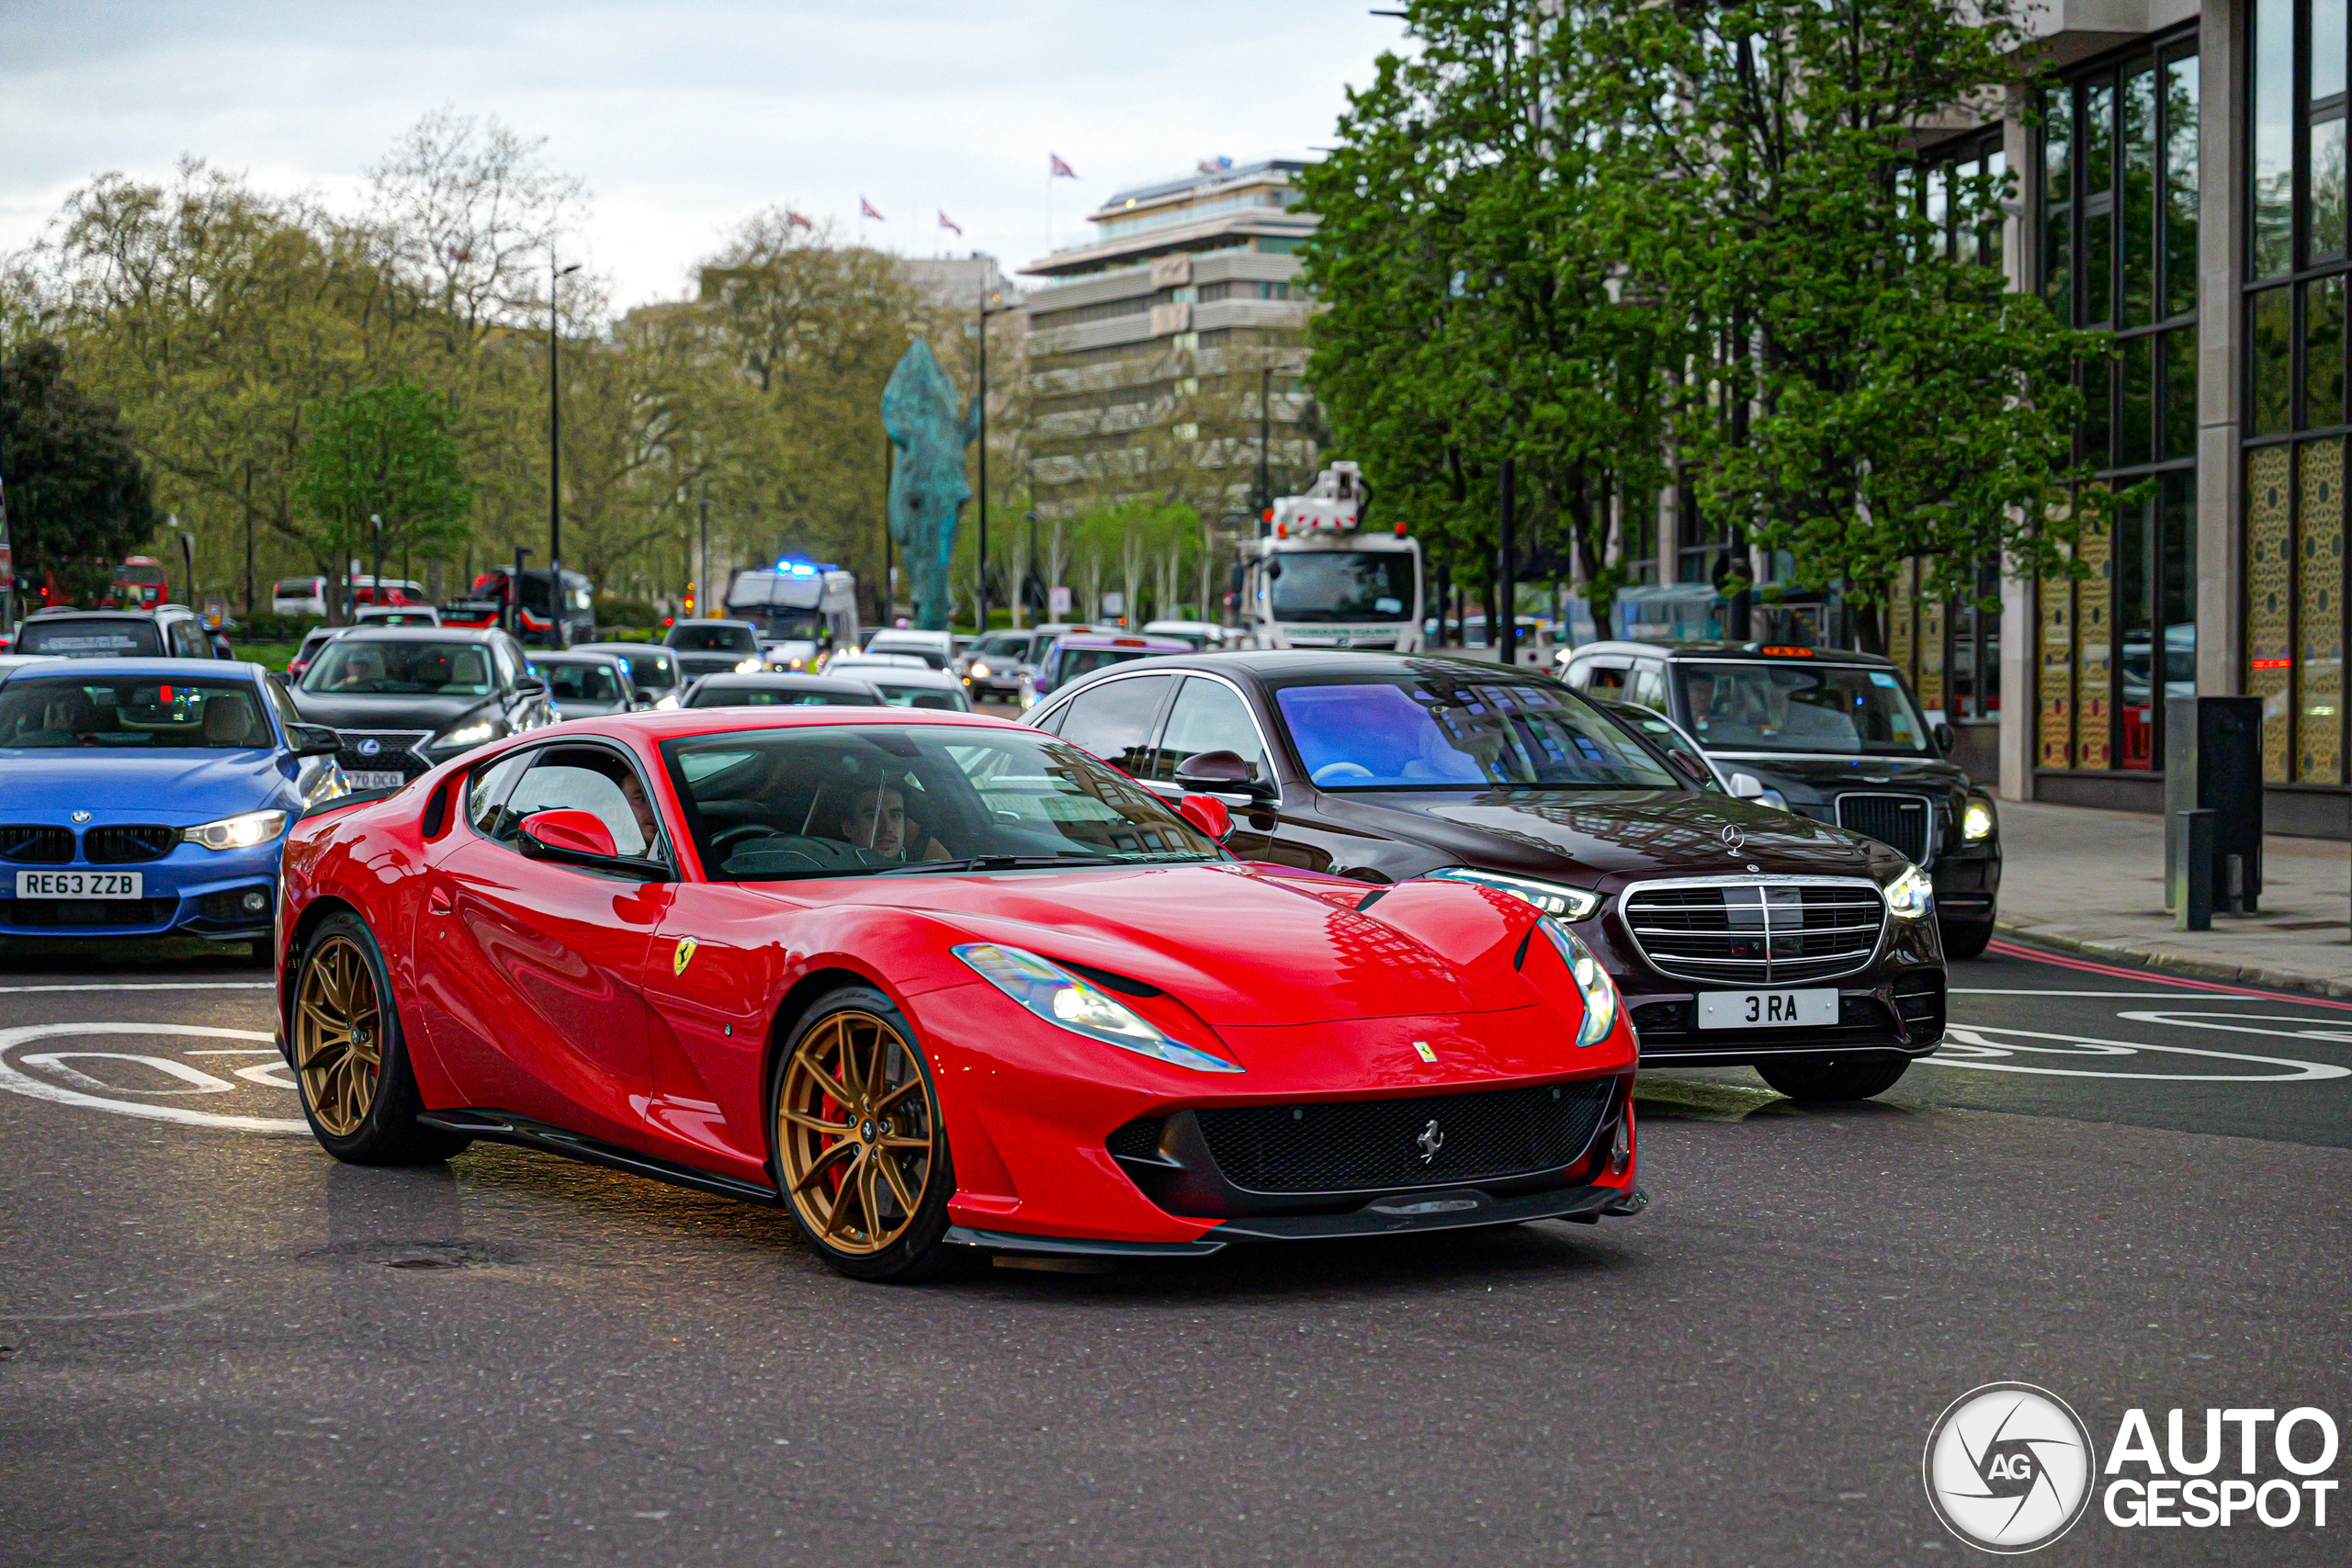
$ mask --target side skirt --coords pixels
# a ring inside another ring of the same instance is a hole
[[[495,1110],[465,1109],[423,1111],[415,1119],[423,1124],[460,1135],[530,1148],[700,1190],[774,1207],[781,1203],[775,1187],[717,1174],[616,1145],[542,1122]]]

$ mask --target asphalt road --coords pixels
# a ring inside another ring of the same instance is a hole
[[[1874,1104],[1804,1111],[1737,1072],[1656,1075],[1645,1087],[1642,1174],[1657,1202],[1637,1220],[1130,1266],[1107,1277],[1001,1271],[922,1290],[857,1286],[817,1266],[776,1213],[489,1145],[424,1172],[336,1167],[306,1138],[269,1044],[266,972],[243,963],[153,951],[105,960],[0,953],[0,1562],[10,1564],[768,1563],[1946,1563],[1973,1554],[1930,1514],[1920,1482],[1921,1446],[1938,1412],[1976,1384],[2023,1379],[2069,1400],[2103,1446],[2128,1408],[2232,1407],[2352,1409],[2350,1010],[2007,958],[1958,968],[1954,1044]],[[2093,1513],[2040,1562],[2342,1562],[2342,1494],[2326,1527],[2121,1529]]]

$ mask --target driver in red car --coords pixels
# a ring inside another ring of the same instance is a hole
[[[859,787],[850,796],[842,812],[833,836],[855,846],[890,859],[945,860],[951,858],[948,851],[934,839],[924,837],[921,857],[910,853],[912,838],[922,833],[919,824],[910,824],[905,816],[903,793],[896,787],[883,784]]]

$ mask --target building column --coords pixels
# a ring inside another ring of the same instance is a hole
[[[2231,694],[2243,691],[2243,499],[2239,373],[2243,356],[2242,268],[2247,241],[2240,197],[2246,188],[2250,131],[2242,110],[2245,0],[2206,0],[2199,25],[2199,434],[2197,480],[2197,689],[2200,694]]]
[[[2015,577],[2005,561],[2001,578],[1997,792],[2003,799],[2030,799],[2037,733],[2036,669],[2039,634],[2032,582]],[[2040,234],[2031,216],[2039,210],[2039,188],[2042,178],[2034,135],[2023,118],[2028,107],[2023,90],[2012,89],[2003,124],[2003,159],[2016,180],[2016,196],[2004,220],[2003,266],[2012,291],[2031,292],[2039,276]]]

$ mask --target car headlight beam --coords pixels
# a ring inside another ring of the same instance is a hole
[[[1571,921],[1586,919],[1601,909],[1606,898],[1591,891],[1541,880],[1489,872],[1475,868],[1455,866],[1427,873],[1422,879],[1456,881],[1494,889],[1526,902],[1545,913]]]
[[[1606,1039],[1614,1027],[1620,1005],[1619,995],[1611,977],[1588,945],[1557,919],[1546,915],[1538,923],[1567,965],[1584,1002],[1584,1017],[1574,1043],[1579,1048],[1588,1047]]]
[[[253,848],[275,840],[285,829],[289,814],[284,810],[273,809],[237,815],[182,829],[182,840],[217,852]]]
[[[1992,807],[1984,800],[1972,798],[1965,807],[1962,817],[1962,834],[1963,840],[1969,842],[1979,842],[1990,837],[1995,828],[1995,818]]]
[[[1897,919],[1915,920],[1933,914],[1934,899],[1932,882],[1917,865],[1906,864],[1903,873],[1883,889],[1889,913]]]
[[[967,943],[953,947],[952,953],[1035,1016],[1068,1031],[1169,1064],[1204,1072],[1240,1073],[1240,1066],[1175,1040],[1103,992],[1050,961],[1024,950],[994,943]]]
[[[436,736],[429,744],[429,750],[443,750],[461,749],[482,744],[492,739],[495,733],[495,725],[492,720],[482,719],[456,728]]]

